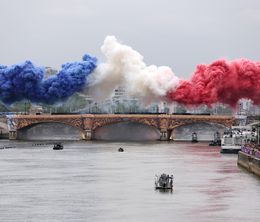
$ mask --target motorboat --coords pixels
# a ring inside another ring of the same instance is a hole
[[[118,150],[118,152],[124,152],[124,150],[121,146]]]
[[[155,189],[168,190],[172,190],[173,188],[173,175],[169,175],[164,173],[159,176],[156,175],[155,178]]]
[[[221,140],[216,140],[218,141],[214,140],[210,142],[209,145],[210,146],[221,146]]]
[[[1,146],[0,149],[7,149],[16,148],[16,146],[12,145],[14,146],[10,145],[4,145],[6,146]]]
[[[62,150],[63,149],[63,145],[61,143],[57,143],[55,144],[54,145],[53,150]]]
[[[209,144],[209,146],[221,146],[221,141],[220,134],[218,131],[214,133],[214,140],[212,140]]]
[[[241,127],[235,126],[237,127],[233,127],[227,131],[225,131],[221,141],[221,153],[238,153],[243,145],[251,141],[255,141],[257,136],[256,132],[252,131],[252,130],[245,127]]]
[[[241,146],[243,143],[243,139],[242,134],[236,132],[231,130],[224,132],[224,134],[222,138],[221,145],[221,153],[237,153],[241,150]]]

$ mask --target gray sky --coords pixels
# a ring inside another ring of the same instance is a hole
[[[209,63],[218,58],[234,59],[243,57],[257,61],[260,61],[260,0],[254,0],[131,0],[0,0],[0,25],[1,29],[0,40],[0,64],[9,65],[29,59],[37,65],[48,66],[59,68],[63,62],[79,60],[85,52],[97,56],[102,62],[100,48],[106,35],[114,35],[124,43],[131,46],[143,55],[146,64],[165,65],[170,66],[178,77],[188,78],[194,70],[196,65],[200,63]]]

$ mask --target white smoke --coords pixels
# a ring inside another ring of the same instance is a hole
[[[88,92],[96,99],[102,100],[110,97],[115,89],[119,86],[125,87],[126,92],[132,97],[137,97],[145,103],[148,104],[153,101],[157,101],[162,99],[165,97],[168,90],[176,88],[179,83],[179,79],[174,74],[170,68],[165,66],[158,67],[153,65],[148,67],[143,61],[143,57],[139,53],[128,46],[120,43],[117,40],[114,36],[107,36],[101,49],[107,60],[105,63],[101,63],[96,69],[88,78]]]

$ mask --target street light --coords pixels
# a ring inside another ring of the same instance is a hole
[[[259,126],[257,129],[257,145],[260,145],[259,140]]]
[[[26,101],[24,104],[24,114],[26,114]]]

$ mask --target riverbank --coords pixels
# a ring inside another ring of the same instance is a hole
[[[260,177],[260,158],[259,158],[252,153],[250,152],[246,152],[242,150],[238,152],[238,159],[237,164],[248,170],[250,172]]]
[[[17,148],[13,149],[0,150],[0,196],[1,202],[0,221],[7,222],[28,221],[41,222],[50,221],[77,222],[90,221],[101,222],[106,221],[121,222],[124,217],[124,222],[139,221],[145,222],[156,221],[163,221],[168,222],[173,220],[184,222],[216,222],[223,221],[227,222],[246,221],[251,222],[258,221],[260,217],[260,180],[245,172],[237,167],[237,155],[223,155],[219,153],[219,147],[210,147],[205,143],[176,143],[156,141],[152,142],[120,142],[84,141],[68,142],[64,143],[64,149],[60,152],[53,151],[53,145],[45,148],[32,148],[32,144],[41,144],[47,141],[15,141]],[[167,193],[154,190],[154,176],[163,173],[174,174],[174,191]],[[118,152],[119,147],[125,148],[123,153]]]

